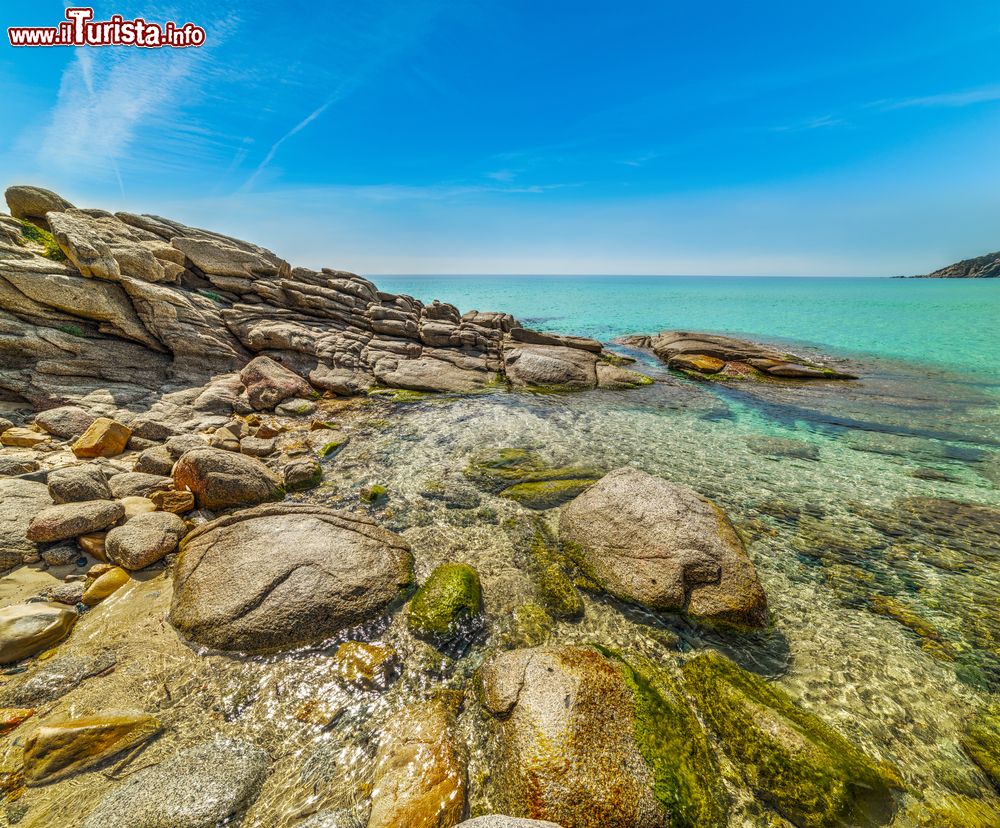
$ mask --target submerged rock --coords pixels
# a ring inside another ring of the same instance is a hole
[[[893,789],[901,786],[893,769],[877,764],[819,718],[797,706],[785,692],[741,668],[714,651],[708,651],[688,661],[683,668],[687,686],[708,725],[718,734],[722,750],[729,756],[755,794],[785,818],[806,828],[832,828],[845,825],[859,826],[880,825],[889,821],[894,810]]]
[[[542,510],[556,507],[574,498],[601,477],[602,471],[589,467],[566,466],[557,467],[546,464],[536,452],[520,448],[501,448],[482,451],[473,456],[464,471],[465,477],[486,491],[492,492],[532,509]]]
[[[364,517],[309,505],[279,504],[261,506],[215,520],[196,529],[185,539],[174,572],[174,592],[169,621],[186,636],[202,644],[225,650],[268,650],[319,641],[345,628],[380,615],[401,597],[412,582],[413,559],[406,541]]]
[[[98,715],[47,723],[30,735],[24,742],[25,776],[29,784],[47,784],[91,767],[145,742],[161,731],[161,724],[155,717],[145,713],[129,711],[111,711]]]
[[[482,610],[482,595],[479,577],[475,569],[465,564],[447,563],[437,567],[415,593],[409,607],[408,624],[411,631],[423,638],[446,638],[458,632],[462,624],[472,621]]]
[[[701,620],[741,627],[762,627],[768,624],[767,600],[741,540],[722,510],[690,489],[628,467],[611,472],[565,508],[560,518],[560,541],[586,574],[614,596],[656,610],[681,611]]]
[[[248,506],[280,499],[284,493],[279,479],[269,468],[255,458],[224,450],[205,447],[185,452],[173,467],[173,480],[177,489],[190,491],[195,495],[199,508],[219,511],[238,506]]]
[[[398,654],[391,645],[358,641],[346,641],[338,647],[335,657],[338,672],[344,680],[366,689],[381,688],[387,685],[398,664]]]
[[[0,609],[0,664],[8,664],[21,660],[44,650],[59,642],[69,634],[78,619],[77,611],[63,605],[40,603],[29,603],[6,606]]]
[[[181,751],[163,762],[138,771],[104,796],[82,824],[82,828],[211,828],[243,812],[257,796],[267,773],[268,756],[262,749],[243,741],[218,738]]]
[[[980,768],[996,789],[1000,792],[1000,705],[996,705],[983,711],[968,725],[961,739],[961,743],[966,752]]]
[[[116,663],[116,656],[111,650],[102,650],[93,656],[59,656],[38,664],[37,669],[29,675],[27,679],[17,684],[9,683],[0,690],[0,704],[10,707],[34,707],[57,700],[72,690],[85,680],[114,667]]]
[[[371,812],[367,828],[438,828],[455,825],[460,820],[465,807],[466,777],[464,762],[456,742],[454,716],[444,703],[439,700],[412,705],[401,711],[384,730],[376,757]]]
[[[496,730],[495,755],[491,756],[490,798],[494,805],[510,815],[549,820],[576,828],[661,828],[669,823],[669,814],[654,792],[656,780],[637,743],[634,698],[619,669],[593,648],[555,646],[511,651],[495,656],[479,670],[480,699]]]
[[[526,819],[497,815],[488,815],[474,818],[461,823],[455,828],[563,828],[555,823],[547,821]]]

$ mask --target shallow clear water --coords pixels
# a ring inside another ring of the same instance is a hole
[[[636,355],[657,383],[634,391],[547,395],[501,392],[465,397],[431,397],[406,405],[371,399],[352,412],[330,411],[352,438],[326,465],[323,487],[295,498],[359,509],[358,490],[367,483],[384,483],[390,500],[372,513],[413,545],[418,581],[445,560],[471,563],[482,577],[488,624],[464,653],[441,654],[410,636],[401,613],[339,636],[391,642],[403,657],[402,673],[383,691],[362,691],[338,679],[333,658],[337,643],[262,659],[198,653],[181,643],[164,620],[170,597],[169,579],[155,572],[85,615],[59,654],[88,654],[107,646],[118,650],[117,670],[84,683],[45,712],[54,716],[115,706],[144,708],[161,714],[168,732],[131,763],[25,793],[23,826],[61,825],[67,814],[83,814],[119,778],[214,733],[243,736],[267,748],[274,762],[262,794],[243,821],[245,826],[291,826],[318,809],[364,806],[380,730],[404,705],[438,688],[468,688],[477,667],[505,633],[514,609],[535,597],[526,550],[538,514],[473,488],[461,473],[474,452],[506,445],[536,449],[547,461],[613,468],[628,464],[692,487],[723,505],[746,540],[774,613],[772,633],[748,638],[718,638],[674,616],[645,613],[585,592],[582,620],[556,623],[551,640],[635,649],[666,664],[690,650],[713,645],[786,688],[795,698],[875,756],[896,765],[909,788],[893,826],[918,828],[920,802],[942,803],[965,795],[1000,811],[1000,801],[957,742],[965,720],[1000,689],[1000,419],[992,376],[998,331],[988,325],[1000,287],[880,281],[779,280],[798,297],[781,306],[778,280],[747,286],[742,302],[711,299],[717,283],[700,290],[686,281],[652,291],[658,302],[672,290],[692,313],[618,305],[608,281],[590,283],[510,281],[465,286],[384,279],[380,287],[511,312],[551,328],[609,337],[673,325],[789,337],[804,349],[836,350],[862,379],[855,383],[723,387],[676,377],[640,353]],[[486,735],[473,693],[469,692],[458,724],[469,755],[470,807],[486,811]],[[857,322],[873,313],[862,300],[867,284],[878,297],[886,290],[936,298],[937,316],[924,322],[927,360],[921,354],[915,298],[906,312],[885,315],[877,331]],[[764,825],[759,805],[739,798],[730,826]],[[470,508],[451,508],[423,493],[440,480]],[[554,530],[559,518],[554,510],[540,516]]]

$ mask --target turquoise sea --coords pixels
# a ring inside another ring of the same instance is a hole
[[[918,364],[949,368],[974,376],[995,387],[1000,381],[1000,280],[917,280],[909,279],[638,276],[391,276],[373,277],[382,290],[408,294],[425,301],[440,297],[464,310],[505,310],[532,327],[591,336],[606,341],[628,333],[647,333],[670,328],[742,334],[811,343],[828,351],[902,359]]]

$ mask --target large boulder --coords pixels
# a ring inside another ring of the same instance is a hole
[[[507,379],[516,386],[569,389],[594,388],[597,383],[596,367],[599,357],[590,350],[553,345],[520,343],[516,346],[508,345],[503,353]]]
[[[492,723],[490,801],[506,813],[520,817],[551,820],[569,828],[661,828],[666,825],[712,828],[726,824],[727,805],[714,757],[693,713],[672,677],[643,660],[603,655],[590,647],[554,646],[504,652],[485,664],[479,674],[480,700]]]
[[[257,459],[236,453],[209,447],[191,450],[183,454],[173,467],[173,480],[177,489],[191,491],[195,496],[200,508],[218,511],[238,506],[248,506],[279,499],[284,495],[281,482],[277,475]]]
[[[797,706],[783,690],[742,669],[716,651],[708,651],[688,661],[683,668],[686,684],[708,726],[717,734],[721,747],[756,795],[791,823],[809,828],[882,825],[890,821],[894,809],[893,788],[902,787],[897,774],[889,766],[876,763],[819,718]]]
[[[94,766],[122,752],[136,747],[156,735],[162,729],[159,721],[152,715],[133,711],[107,711],[102,714],[47,723],[29,735],[24,744],[25,777],[30,784],[46,784]]]
[[[78,458],[111,457],[122,453],[125,449],[131,436],[131,431],[126,425],[106,417],[96,418],[77,440],[72,445],[72,451]]]
[[[105,542],[106,555],[109,561],[129,570],[138,570],[149,566],[175,550],[178,544],[187,531],[184,521],[174,513],[157,511],[137,515],[122,526],[115,527],[108,532]]]
[[[610,473],[566,506],[560,518],[560,541],[588,576],[614,596],[656,610],[684,612],[703,621],[750,628],[768,625],[767,599],[741,540],[722,509],[690,489],[626,466]]]
[[[34,423],[46,432],[54,436],[65,439],[76,437],[84,433],[97,418],[97,416],[78,406],[62,406],[40,412],[35,416]]]
[[[38,542],[52,542],[72,538],[99,531],[118,522],[125,516],[125,508],[119,501],[105,500],[90,501],[59,504],[43,509],[31,519],[26,534],[28,540]]]
[[[367,828],[436,828],[455,825],[461,818],[465,805],[466,777],[464,763],[456,743],[454,716],[441,700],[411,705],[400,712],[383,732],[375,762],[374,787],[376,791]]]
[[[139,770],[105,795],[82,823],[82,828],[206,828],[227,823],[244,811],[258,795],[267,773],[269,758],[263,750],[244,741],[218,738],[183,750],[167,760]]]
[[[114,498],[103,469],[96,464],[83,464],[52,470],[47,477],[48,490],[53,502],[57,504],[99,500],[110,500]]]
[[[78,616],[75,610],[60,604],[28,603],[7,606],[0,609],[0,664],[8,664],[21,660],[50,647],[67,636],[77,621]]]
[[[267,356],[258,356],[249,362],[240,373],[240,377],[246,389],[247,396],[254,409],[259,410],[272,409],[286,399],[300,397],[309,397],[314,391],[307,381],[294,372]]]
[[[0,572],[20,564],[26,559],[37,559],[38,549],[35,543],[26,537],[27,530],[32,517],[53,504],[45,484],[21,479],[0,479]]]
[[[278,504],[261,506],[218,519],[196,529],[185,539],[174,572],[174,592],[169,621],[182,633],[197,642],[223,650],[264,651],[319,641],[345,628],[380,615],[396,602],[412,582],[413,559],[407,542],[365,517],[302,504]]]

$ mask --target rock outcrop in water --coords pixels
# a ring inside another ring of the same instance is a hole
[[[760,344],[725,336],[679,331],[663,331],[655,335],[641,335],[625,337],[620,340],[623,344],[650,350],[669,367],[691,376],[715,380],[833,380],[856,379],[854,375]]]
[[[263,407],[257,386],[274,387],[275,362],[297,372],[298,397],[319,389],[349,396],[379,385],[421,391],[471,392],[504,380],[515,386],[542,386],[572,389],[643,384],[647,378],[609,362],[597,341],[525,330],[508,314],[471,311],[463,315],[452,305],[381,292],[369,281],[352,273],[296,267],[257,245],[155,216],[76,208],[53,192],[15,185],[5,193],[12,215],[0,217],[0,362],[0,390],[40,408],[96,399],[128,408],[147,408],[166,389],[202,386],[212,375],[244,370],[243,387],[252,407]]]
[[[957,262],[925,275],[915,276],[911,278],[1000,278],[1000,251]]]

